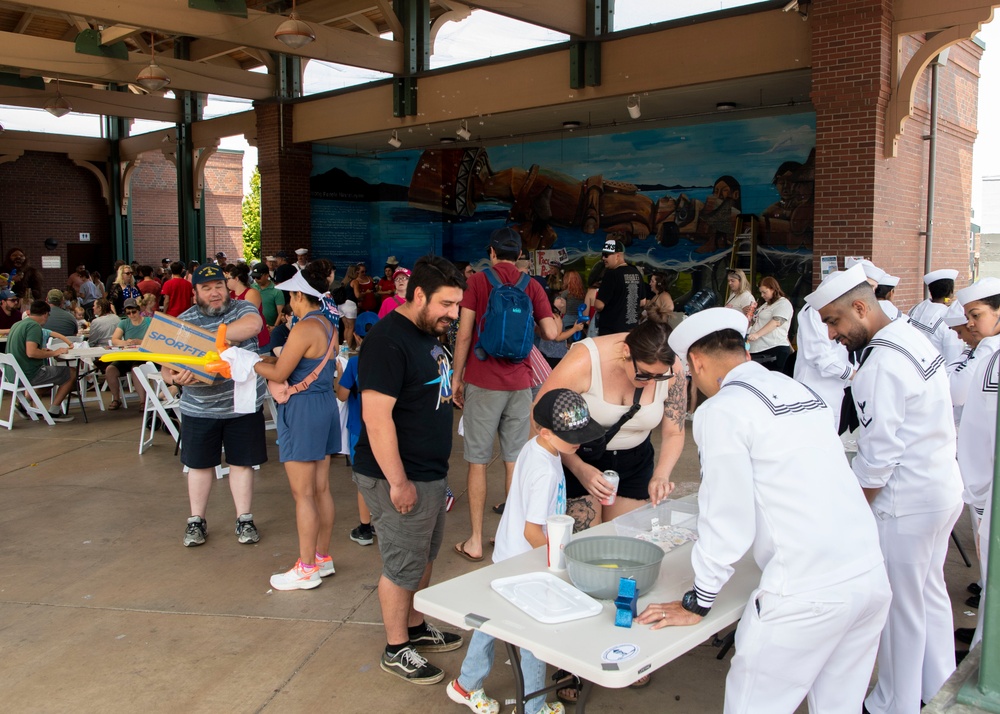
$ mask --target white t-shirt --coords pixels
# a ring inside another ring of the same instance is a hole
[[[754,341],[750,342],[750,353],[756,353],[781,346],[791,346],[787,337],[794,310],[791,302],[782,296],[772,304],[764,303],[756,311],[750,333],[755,332],[763,328],[772,320],[778,320],[780,324],[774,329]]]
[[[742,312],[755,303],[754,299],[751,293],[748,291],[738,294],[732,295],[726,303],[725,307],[736,309]]]
[[[564,475],[560,457],[550,453],[538,443],[538,436],[526,443],[518,455],[513,472],[511,486],[497,532],[493,554],[493,562],[499,562],[534,549],[524,537],[524,527],[527,522],[541,525],[545,529],[546,518],[551,515],[560,515],[566,513],[566,495]]]

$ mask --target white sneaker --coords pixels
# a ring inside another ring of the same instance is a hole
[[[484,689],[477,689],[465,695],[457,688],[457,680],[452,680],[446,687],[447,696],[454,702],[465,705],[473,711],[482,714],[498,714],[499,710],[499,702],[485,695]]]
[[[336,573],[333,561],[330,555],[323,557],[317,555],[315,559],[316,564],[319,566],[319,573],[321,578],[330,576]]]
[[[301,589],[311,589],[317,587],[322,583],[319,568],[311,569],[308,572],[302,568],[300,559],[292,569],[284,573],[276,574],[271,576],[270,581],[272,588],[283,591],[287,591]]]
[[[565,705],[561,702],[545,702],[540,710],[538,710],[537,714],[565,714]],[[510,714],[516,714],[517,710],[516,707]]]

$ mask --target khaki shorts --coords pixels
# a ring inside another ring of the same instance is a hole
[[[436,559],[443,541],[446,511],[445,496],[447,482],[445,478],[433,481],[412,481],[417,491],[417,503],[409,513],[401,514],[392,503],[388,481],[353,472],[353,479],[371,513],[383,562],[383,576],[403,590],[416,591],[428,564]]]
[[[530,418],[532,399],[530,388],[514,391],[501,391],[485,389],[471,384],[465,384],[465,403],[463,411],[464,457],[469,464],[487,464],[492,461],[494,440],[499,436],[502,461],[514,463],[521,449],[528,440],[530,433]]]

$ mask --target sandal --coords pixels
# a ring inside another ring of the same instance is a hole
[[[552,680],[559,683],[563,680],[568,680],[566,686],[559,689],[556,692],[557,699],[565,705],[576,704],[578,700],[582,686],[581,679],[565,670],[561,669],[555,672],[552,676]]]
[[[108,409],[112,411],[120,409],[122,405],[121,401],[118,399],[113,399],[110,403]]]
[[[649,686],[651,682],[651,675],[647,674],[641,677],[628,687],[635,689],[639,689],[644,688]]]

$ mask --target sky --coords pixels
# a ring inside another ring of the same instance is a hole
[[[431,60],[432,69],[453,64],[566,41],[568,36],[481,11],[476,11],[462,22],[446,24],[438,34]],[[1000,123],[988,121],[1000,108],[1000,49],[1000,18],[985,26],[978,35],[987,45],[980,68],[978,137],[974,146],[972,199],[974,222],[981,223],[982,217],[982,176],[1000,175]],[[683,4],[658,0],[617,0],[615,7],[615,28],[624,29],[676,18],[752,4],[753,0],[687,0]],[[12,130],[101,136],[100,117],[73,113],[58,119],[39,109],[24,109],[0,106],[0,125]],[[304,81],[305,95],[351,86],[387,76],[381,73],[311,60],[307,65]],[[204,117],[208,118],[250,109],[250,101],[212,95],[207,100]],[[244,150],[244,190],[248,192],[250,174],[257,161],[256,150],[239,137],[222,139],[221,148]],[[171,125],[137,120],[132,129],[133,135],[156,130]]]

